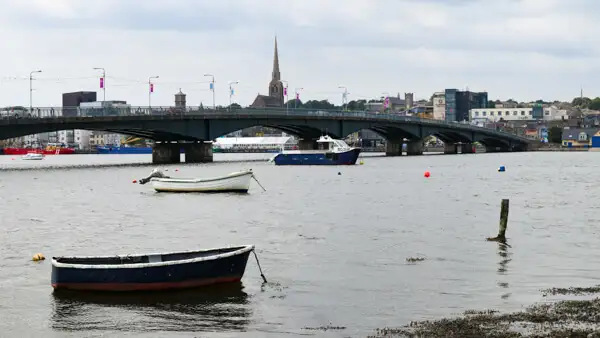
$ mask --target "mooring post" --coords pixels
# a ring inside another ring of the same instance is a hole
[[[501,204],[500,216],[499,231],[497,236],[493,238],[487,238],[487,240],[492,241],[496,241],[505,242],[506,240],[506,235],[505,237],[508,222],[509,208],[509,199],[502,199]]]
[[[507,227],[509,211],[509,199],[503,199],[501,203],[500,220],[498,238],[505,239],[505,235]]]

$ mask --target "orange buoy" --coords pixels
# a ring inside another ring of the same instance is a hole
[[[429,171],[425,171],[424,176],[425,178],[429,178],[430,176],[430,172]]]

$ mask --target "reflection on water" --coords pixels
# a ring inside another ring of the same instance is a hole
[[[497,274],[502,276],[507,274],[508,268],[508,264],[512,259],[510,258],[511,254],[509,253],[508,248],[510,247],[507,243],[499,242],[498,245],[498,254],[500,258],[499,266],[497,270]],[[507,282],[501,281],[497,284],[502,288],[509,289],[509,283]],[[506,299],[510,297],[511,293],[505,293],[501,295],[501,299]]]
[[[105,330],[130,331],[244,331],[248,325],[252,314],[249,303],[249,297],[243,290],[242,283],[232,283],[228,284],[191,290],[154,293],[111,293],[60,291],[53,291],[53,312],[51,318],[52,329],[70,331]]]

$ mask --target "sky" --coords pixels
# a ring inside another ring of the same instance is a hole
[[[149,102],[148,78],[155,75],[151,106],[169,106],[174,104],[174,94],[181,90],[186,93],[188,106],[213,105],[207,74],[215,75],[216,105],[229,105],[229,82],[237,81],[231,100],[244,106],[251,104],[258,93],[266,94],[271,77],[274,39],[277,35],[282,80],[288,81],[290,98],[298,87],[301,100],[316,99],[341,104],[343,86],[347,88],[349,100],[377,98],[413,92],[417,99],[428,98],[435,92],[450,88],[488,91],[490,99],[529,101],[538,99],[570,101],[583,90],[584,96],[600,97],[600,20],[600,2],[595,0],[221,0],[0,0],[0,106],[29,105],[29,76],[31,71],[43,70],[33,75],[32,105],[39,107],[61,106],[61,93],[84,90],[98,92],[98,101],[104,94],[99,88],[100,66],[106,70],[106,100],[126,100],[132,106],[147,106]]]

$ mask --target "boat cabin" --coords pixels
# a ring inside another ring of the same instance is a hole
[[[319,149],[332,151],[337,152],[347,151],[352,149],[347,143],[342,140],[338,139],[331,138],[330,136],[326,135],[325,136],[321,136],[316,142],[318,143],[319,147]]]

